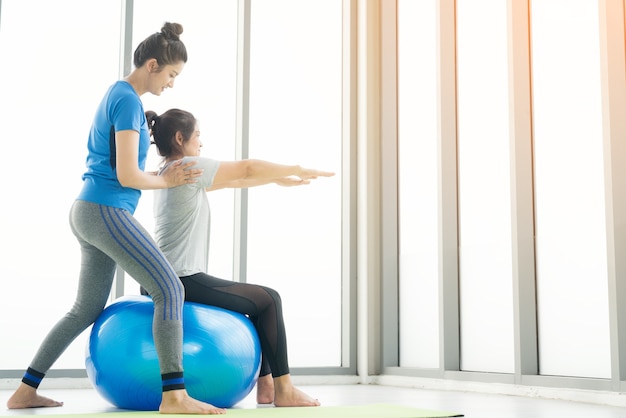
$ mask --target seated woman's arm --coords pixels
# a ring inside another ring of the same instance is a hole
[[[252,187],[271,183],[275,183],[284,186],[293,186],[297,185],[308,184],[310,179],[314,179],[318,177],[330,177],[335,173],[311,169],[304,168],[298,165],[284,165],[256,159],[248,159],[246,160],[221,162],[213,181],[213,185],[206,191],[216,190],[226,188],[237,188]]]

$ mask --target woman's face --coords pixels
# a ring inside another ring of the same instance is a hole
[[[183,144],[183,150],[184,156],[200,156],[202,145],[200,138],[200,133],[198,125],[196,124],[194,131],[190,138]]]
[[[161,70],[157,72],[153,69],[150,73],[151,78],[149,92],[159,97],[165,89],[174,87],[174,80],[182,71],[185,63],[181,61],[177,64],[173,65],[165,65]]]

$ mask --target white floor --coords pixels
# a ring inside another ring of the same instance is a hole
[[[626,418],[626,407],[606,406],[586,403],[518,396],[488,394],[443,390],[431,390],[375,385],[308,385],[299,387],[328,406],[347,405],[360,405],[376,403],[389,403],[427,409],[457,412],[469,418],[568,418],[572,417],[597,418]],[[59,408],[49,408],[25,410],[7,410],[5,404],[12,390],[0,390],[0,416],[66,414],[92,412],[115,412],[116,408],[107,403],[94,389],[50,389],[40,391],[45,395],[63,401],[65,405]],[[234,407],[238,408],[256,408],[254,389],[247,397]]]

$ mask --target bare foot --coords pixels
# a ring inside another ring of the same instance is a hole
[[[274,404],[277,407],[285,407],[308,406],[320,406],[321,404],[319,400],[315,399],[301,391],[293,386],[291,390],[280,393],[277,392],[275,397]]]
[[[195,399],[189,396],[186,390],[182,389],[180,390],[176,390],[164,392],[159,410],[160,414],[207,414],[211,415],[216,414],[225,414],[226,410]]]
[[[46,407],[58,407],[63,406],[63,402],[56,401],[46,397],[38,395],[37,390],[23,383],[17,389],[7,402],[7,409],[20,409]]]
[[[259,378],[258,377],[257,384],[256,396],[258,404],[272,404],[274,401],[274,383],[271,374],[267,375]]]
[[[289,374],[287,374],[274,379],[275,389],[275,394],[274,405],[277,407],[288,407],[311,406],[320,406],[321,404],[319,400],[315,399],[293,386]]]

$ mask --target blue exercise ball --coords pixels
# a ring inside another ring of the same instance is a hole
[[[161,402],[162,389],[160,368],[152,334],[153,302],[148,296],[138,295],[121,297],[105,308],[92,327],[86,348],[86,370],[91,383],[99,394],[118,408],[133,410],[157,411]],[[185,385],[190,396],[218,407],[229,408],[247,396],[256,384],[261,362],[261,349],[257,333],[249,318],[242,314],[211,306],[185,301],[183,311],[183,362]]]

